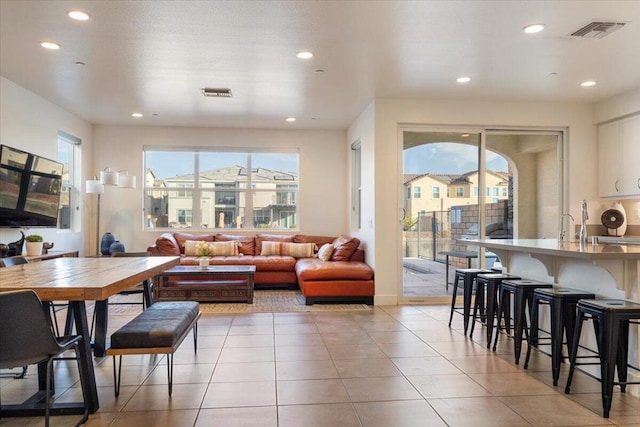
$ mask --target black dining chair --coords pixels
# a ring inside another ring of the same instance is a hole
[[[56,307],[67,307],[69,304],[55,304],[48,300],[45,304],[50,311],[50,325],[53,329],[56,335],[61,336],[60,332],[57,319],[56,312]],[[0,259],[0,267],[10,267],[28,263],[28,259],[23,256],[11,256],[13,257],[4,258]]]
[[[49,427],[49,420],[51,405],[51,380],[53,360],[58,357],[67,350],[74,349],[79,370],[82,389],[85,390],[85,378],[79,362],[80,351],[79,342],[82,336],[56,337],[51,329],[46,315],[42,308],[42,303],[33,290],[26,290],[22,291],[0,292],[0,358],[0,369],[9,369],[33,364],[46,363],[45,418],[45,427]],[[88,418],[88,407],[85,399],[84,404],[85,408],[83,417],[77,425],[83,424]]]

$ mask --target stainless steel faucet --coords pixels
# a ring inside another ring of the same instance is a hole
[[[578,234],[578,239],[580,244],[584,245],[587,241],[587,237],[586,222],[589,218],[587,208],[587,203],[584,198],[581,203],[581,223],[580,230]]]
[[[564,241],[565,236],[564,221],[564,217],[567,216],[573,221],[575,222],[575,221],[572,215],[568,213],[566,213],[561,215],[560,222],[560,229],[558,237],[558,241],[560,242]]]

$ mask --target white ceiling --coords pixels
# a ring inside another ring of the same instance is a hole
[[[0,1],[0,75],[28,89],[92,123],[239,127],[254,128],[346,128],[373,98],[467,99],[593,102],[640,87],[640,1],[184,1]],[[625,27],[602,39],[574,39],[567,35],[594,19],[628,23]],[[229,87],[234,98],[205,98],[199,90],[204,87]],[[92,20],[81,22],[70,20],[65,13],[75,8],[88,12]],[[521,29],[530,23],[545,23],[546,31],[535,35],[524,35]],[[60,51],[48,51],[38,46],[43,39],[63,45]],[[306,61],[294,57],[299,50],[311,50],[316,56]],[[599,84],[585,90],[579,83],[592,78]],[[464,86],[454,82],[462,74],[474,79]],[[144,118],[132,119],[131,112],[143,112]],[[298,118],[295,123],[283,122],[289,115]]]

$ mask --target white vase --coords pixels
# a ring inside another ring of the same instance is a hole
[[[207,257],[200,257],[199,260],[199,266],[204,269],[208,268],[209,264],[209,258]]]
[[[37,256],[42,255],[43,242],[26,242],[26,255],[29,256]]]

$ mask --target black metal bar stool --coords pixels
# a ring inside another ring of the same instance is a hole
[[[531,325],[526,356],[523,368],[527,370],[532,348],[542,345],[551,345],[553,385],[557,387],[561,364],[563,360],[562,347],[566,333],[568,353],[570,355],[571,347],[577,314],[576,309],[579,299],[595,299],[595,294],[568,288],[553,287],[536,289],[533,293],[531,309]],[[538,332],[539,308],[541,304],[548,304],[550,309],[550,342],[542,344]]]
[[[600,362],[600,379],[586,372],[583,373],[601,382],[601,388],[603,412],[603,417],[608,418],[612,402],[613,386],[619,385],[622,392],[626,392],[626,386],[632,384],[640,384],[640,382],[627,382],[629,324],[640,320],[640,303],[623,300],[580,300],[577,305],[577,318],[570,355],[570,369],[565,390],[566,395],[570,393],[570,388],[573,375],[576,366],[590,363],[577,363],[577,354],[580,342],[580,336],[585,315],[590,315],[594,321]],[[614,382],[614,375],[617,366],[618,382]]]
[[[515,364],[519,364],[519,360],[521,353],[523,334],[529,338],[529,332],[527,324],[527,307],[531,313],[531,303],[534,291],[539,288],[551,288],[552,284],[526,279],[518,280],[503,280],[499,288],[499,299],[500,303],[498,324],[506,311],[507,306],[510,302],[510,295],[513,295],[514,302],[513,306],[514,318],[514,332],[513,330]],[[498,339],[500,334],[496,333],[493,349],[496,350]],[[509,323],[509,317],[504,320]]]
[[[521,279],[519,276],[509,274],[497,273],[484,273],[478,274],[477,279],[476,294],[486,292],[486,307],[480,307],[482,300],[477,298],[474,302],[474,306],[470,334],[472,338],[475,327],[475,322],[477,318],[477,312],[485,309],[485,321],[487,328],[487,343],[486,347],[490,348],[493,332],[495,320],[498,308],[498,288],[502,281],[506,279],[516,280]]]
[[[464,323],[464,333],[467,333],[469,322],[471,315],[471,303],[473,290],[473,286],[476,280],[477,275],[483,273],[491,273],[490,270],[471,268],[467,268],[465,269],[456,269],[454,282],[453,286],[451,308],[450,316],[448,325],[451,326],[453,315],[456,312],[463,315]],[[463,284],[463,307],[456,307],[456,298],[460,280]],[[463,313],[459,313],[461,309]]]

